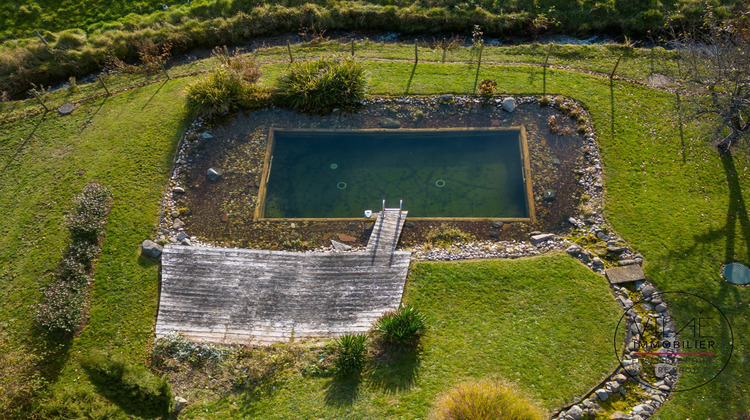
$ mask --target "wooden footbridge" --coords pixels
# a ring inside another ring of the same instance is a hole
[[[354,252],[294,252],[167,245],[162,254],[161,291],[156,328],[157,338],[175,330],[192,340],[220,343],[241,343],[268,344],[293,338],[330,337],[348,333],[366,332],[380,314],[399,307],[412,253],[395,250],[407,213],[399,209],[385,209],[373,215],[375,223],[365,251]]]

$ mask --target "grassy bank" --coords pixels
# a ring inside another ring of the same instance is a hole
[[[389,365],[374,365],[367,370],[360,382],[339,380],[329,377],[312,377],[295,374],[282,375],[275,388],[261,398],[255,393],[236,393],[222,400],[195,404],[182,414],[187,418],[217,417],[222,418],[425,418],[436,397],[459,382],[472,379],[495,378],[513,382],[526,397],[551,411],[569,401],[571,396],[583,393],[612,369],[610,348],[597,344],[609,340],[619,317],[619,310],[609,291],[605,280],[565,254],[512,261],[487,261],[452,263],[421,263],[412,267],[404,300],[425,313],[428,331],[422,341],[423,352],[417,356],[408,355]]]
[[[167,178],[172,150],[185,121],[181,85],[190,79],[178,79],[164,84],[158,83],[85,104],[70,117],[38,116],[0,126],[0,155],[6,170],[0,185],[0,263],[0,284],[5,304],[0,312],[4,333],[13,346],[37,350],[38,344],[29,330],[29,304],[34,303],[61,253],[65,236],[60,221],[73,196],[85,182],[99,181],[113,188],[115,201],[95,282],[91,320],[81,336],[64,354],[69,355],[59,377],[52,375],[51,395],[60,395],[63,389],[85,389],[94,392],[75,361],[77,356],[94,348],[118,348],[133,361],[146,360],[155,312],[157,285],[156,268],[138,263],[136,246],[153,228],[158,212],[160,190]],[[749,158],[740,150],[732,159],[722,158],[708,146],[701,120],[685,117],[681,128],[673,94],[619,81],[611,87],[605,78],[556,69],[547,71],[546,92],[574,97],[589,108],[600,143],[605,176],[607,217],[620,234],[646,257],[645,273],[663,290],[688,290],[710,299],[726,313],[736,331],[748,331],[749,289],[731,286],[718,277],[722,262],[734,260],[750,263],[750,232],[745,203],[750,194]],[[709,385],[674,397],[659,413],[658,418],[742,418],[750,404],[750,376],[745,368],[750,351],[740,334],[735,341],[735,355],[724,373]],[[373,94],[404,95],[408,86],[410,94],[467,93],[473,90],[476,67],[466,64],[419,63],[415,69],[409,61],[367,60]],[[483,67],[479,77],[498,80],[498,91],[519,94],[540,94],[544,87],[541,68],[521,65]],[[295,401],[289,394],[318,395],[326,384],[293,379],[271,399],[281,404]],[[390,395],[360,399],[349,409],[334,412],[389,413]],[[286,68],[282,50],[266,56],[264,83],[269,83]],[[554,270],[541,270],[531,260],[513,263],[537,277],[540,284],[555,276]],[[406,56],[406,52],[379,46],[357,54]],[[205,406],[228,413],[236,409],[226,400]],[[263,401],[251,401],[252,410],[265,410]],[[558,397],[538,397],[550,408]],[[673,308],[678,318],[690,308]],[[436,362],[433,369],[448,369]],[[435,355],[435,362],[449,356]],[[598,345],[608,348],[609,340]],[[499,376],[511,371],[497,370]]]

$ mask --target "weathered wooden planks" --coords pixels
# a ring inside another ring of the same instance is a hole
[[[349,332],[363,332],[368,330],[375,319],[385,311],[397,308],[401,300],[410,258],[410,252],[394,251],[395,241],[388,245],[383,240],[383,245],[364,252],[336,253],[309,253],[202,247],[166,246],[162,256],[162,280],[160,304],[155,334],[160,337],[174,330],[191,339],[218,343],[245,342],[264,344],[300,337],[334,336]],[[393,221],[387,215],[382,232],[389,236],[394,233],[396,242],[403,222],[396,217],[396,230],[390,225]]]

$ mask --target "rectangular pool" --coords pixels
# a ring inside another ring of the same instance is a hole
[[[492,219],[514,221],[528,221],[534,218],[525,130],[521,126],[512,128],[413,130],[311,130],[271,129],[255,219],[333,219],[362,218],[365,210],[379,211],[385,198],[387,207],[397,207],[401,199],[411,218],[433,218]]]

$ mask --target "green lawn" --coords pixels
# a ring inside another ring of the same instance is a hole
[[[614,365],[610,348],[599,343],[609,342],[620,315],[620,310],[608,289],[606,280],[565,254],[517,260],[498,260],[452,263],[420,263],[413,266],[408,279],[404,301],[424,311],[429,329],[422,342],[424,350],[418,357],[405,357],[392,367],[382,366],[371,367],[356,386],[349,382],[339,382],[329,377],[319,378],[294,375],[277,384],[277,389],[259,400],[255,394],[236,394],[222,400],[193,406],[183,414],[188,418],[201,418],[208,415],[220,418],[425,418],[435,397],[459,382],[472,379],[495,378],[512,382],[529,398],[549,410],[557,408],[583,392],[610,372]]]
[[[59,222],[83,183],[96,180],[111,187],[116,198],[96,275],[90,323],[69,349],[60,349],[62,369],[56,378],[56,363],[49,367],[53,383],[49,393],[72,388],[90,388],[76,361],[79,354],[98,347],[112,348],[135,361],[147,361],[156,308],[157,268],[138,261],[138,243],[154,229],[158,214],[161,189],[168,177],[173,148],[187,120],[181,86],[188,78],[143,87],[85,104],[69,117],[37,116],[0,126],[0,162],[5,168],[0,184],[0,291],[4,304],[0,309],[3,336],[14,346],[37,350],[40,344],[29,331],[30,304],[37,301],[61,252],[67,234]],[[705,296],[725,311],[735,330],[735,355],[726,370],[711,384],[690,392],[677,394],[656,416],[663,419],[704,418],[743,418],[750,407],[750,374],[745,367],[750,351],[742,333],[750,329],[747,306],[750,302],[750,289],[728,285],[719,278],[720,265],[732,259],[750,264],[750,226],[744,200],[750,199],[749,157],[739,148],[732,159],[722,158],[710,148],[701,121],[685,117],[689,123],[680,131],[673,94],[617,81],[611,91],[606,79],[562,70],[550,70],[547,75],[547,92],[576,98],[590,110],[600,143],[605,176],[607,218],[617,231],[646,257],[645,273],[663,290],[685,290]],[[371,93],[392,95],[419,94],[472,91],[476,68],[465,64],[420,63],[415,70],[409,62],[374,61],[366,63],[371,79]],[[483,67],[480,77],[498,80],[498,91],[519,94],[539,94],[543,88],[540,68],[500,65]],[[513,373],[525,366],[533,379],[533,354],[513,365],[494,356],[480,360],[494,366],[493,374],[515,382],[548,408],[574,396],[575,390],[544,396]],[[357,413],[407,413],[393,406],[394,396],[367,385],[352,405]],[[292,394],[317,395],[327,386],[323,382],[293,379],[283,385],[291,390],[275,393],[271,400],[249,403],[245,410],[262,410],[272,402],[293,404]],[[445,376],[435,374],[424,386],[402,395],[404,407],[421,407],[456,374],[445,371]],[[450,356],[437,354],[438,336],[429,335],[420,369],[448,370],[452,367],[437,362]],[[544,258],[507,263],[527,272],[539,271],[539,285],[555,275],[554,270],[542,271],[535,265]],[[428,304],[429,296],[419,294],[419,283],[413,274],[407,299]],[[287,65],[271,64],[264,66],[266,83],[274,79]],[[227,414],[235,409],[228,400],[210,406]],[[416,269],[427,278],[432,278],[426,265]],[[687,308],[673,308],[678,319]],[[598,345],[609,348],[609,339]],[[550,386],[538,381],[538,389]],[[451,336],[442,344],[450,347]],[[594,384],[585,382],[580,390]],[[322,405],[319,410],[335,410]]]

